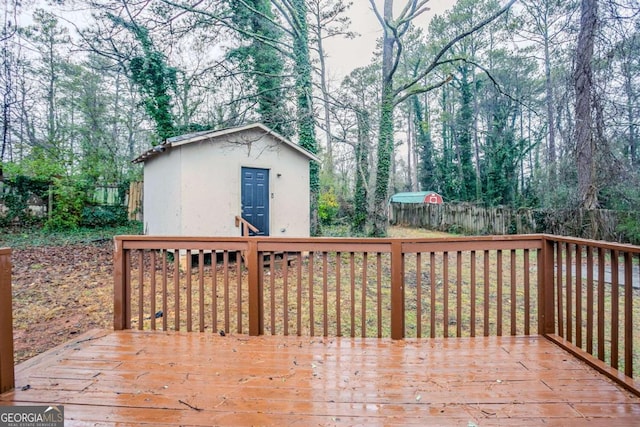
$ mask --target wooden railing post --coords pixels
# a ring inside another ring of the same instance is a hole
[[[0,248],[0,394],[15,388],[14,364],[13,343],[12,304],[11,265],[11,250],[7,248]]]
[[[258,261],[258,253],[257,240],[254,238],[247,237],[248,243],[248,249],[245,255],[248,272],[248,283],[249,331],[249,335],[254,336],[262,335],[264,332],[264,320],[263,311],[264,307],[263,300],[263,293],[261,287],[259,270],[261,267]]]
[[[241,228],[242,236],[246,237],[250,237],[249,236],[250,231],[252,231],[256,234],[258,234],[260,230],[247,221],[239,216],[235,216],[235,226],[237,227],[241,226]]]
[[[400,241],[394,240],[391,244],[391,339],[403,339],[405,336],[405,302],[404,279],[402,245]]]
[[[555,316],[554,282],[554,242],[547,237],[543,235],[542,249],[539,253],[538,267],[538,333],[542,335],[555,333]]]
[[[130,266],[127,261],[129,258],[125,252],[122,239],[117,236],[114,240],[115,247],[114,252],[114,330],[122,330],[130,328],[131,302],[130,287]]]

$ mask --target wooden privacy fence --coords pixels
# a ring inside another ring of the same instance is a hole
[[[13,343],[12,310],[11,266],[11,250],[7,248],[0,248],[0,393],[10,390],[14,387],[14,366]]]
[[[127,201],[128,216],[130,220],[143,221],[143,190],[144,186],[142,181],[131,181]]]
[[[640,303],[639,247],[544,235],[520,235],[424,239],[378,239],[184,238],[125,236],[116,237],[114,329],[192,330],[232,333],[404,338],[521,335],[545,335],[632,389],[632,377],[640,375]]]
[[[625,234],[620,227],[620,223],[636,221],[640,218],[637,213],[631,212],[607,210],[559,209],[534,209],[526,208],[514,209],[506,206],[486,207],[470,203],[425,204],[389,203],[389,219],[391,224],[478,235],[493,234],[517,234],[540,233],[587,238],[592,238],[609,241],[633,241],[633,236]]]

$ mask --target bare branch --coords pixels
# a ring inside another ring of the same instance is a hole
[[[387,26],[385,21],[384,19],[377,8],[376,4],[375,4],[374,0],[369,0],[370,3],[372,7],[374,13],[384,30],[386,27]]]
[[[405,7],[400,14],[396,22],[396,28],[401,28],[398,32],[400,37],[404,35],[409,28],[412,21],[423,13],[431,9],[425,6],[430,0],[412,0],[405,5]]]
[[[408,90],[402,95],[395,100],[394,105],[398,105],[410,97],[416,95],[426,93],[439,88],[450,82],[453,78],[450,74],[447,78],[437,83],[427,86],[418,86],[414,87],[410,90]]]
[[[458,35],[449,41],[435,56],[431,63],[411,81],[406,83],[396,90],[396,95],[406,90],[415,85],[438,66],[440,65],[440,59],[459,41],[474,33],[495,20],[507,11],[518,0],[510,0],[504,7],[491,16],[485,19],[468,30]]]
[[[291,53],[289,51],[289,47],[286,43],[263,36],[237,27],[233,25],[226,20],[219,16],[206,10],[196,8],[189,5],[177,3],[171,0],[160,0],[164,3],[177,8],[208,17],[228,28],[241,34],[246,37],[255,39],[271,47],[287,57],[291,57]]]

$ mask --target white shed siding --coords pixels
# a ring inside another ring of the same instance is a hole
[[[277,139],[258,130],[246,130],[240,133],[174,146],[166,152],[145,161],[145,196],[144,212],[145,230],[148,234],[196,236],[201,235],[226,236],[238,236],[242,233],[235,225],[235,216],[241,214],[241,167],[269,169],[270,201],[270,236],[307,237],[309,232],[309,157],[287,146]]]
[[[145,177],[144,182],[143,217],[145,234],[156,235],[174,235],[181,227],[181,182],[180,151],[176,150],[149,160],[145,165],[144,171]]]

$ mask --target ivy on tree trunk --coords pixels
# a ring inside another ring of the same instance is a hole
[[[358,126],[358,138],[355,152],[356,162],[356,180],[354,194],[354,212],[351,229],[354,234],[363,234],[365,231],[368,211],[367,188],[369,179],[368,158],[368,144],[370,125],[369,113],[365,110],[357,109],[356,113]]]
[[[379,125],[379,133],[377,151],[378,159],[376,171],[376,179],[374,197],[373,228],[371,233],[373,237],[382,237],[386,235],[388,218],[387,213],[387,207],[388,191],[391,163],[393,159],[394,144],[393,140],[394,128],[393,114],[394,106],[394,102],[390,87],[388,87],[384,93],[381,105],[381,115]]]
[[[437,83],[426,86],[421,83],[423,79],[446,61],[442,61],[443,57],[457,42],[479,30],[496,19],[510,8],[516,0],[511,0],[502,8],[494,14],[481,21],[470,29],[459,34],[453,38],[438,51],[430,62],[412,78],[394,87],[394,77],[400,61],[403,48],[403,37],[414,19],[428,10],[427,4],[429,0],[408,0],[397,18],[393,16],[394,0],[384,0],[383,13],[380,13],[374,0],[369,0],[373,10],[383,29],[382,52],[382,78],[380,116],[377,153],[378,159],[374,199],[372,236],[376,237],[385,236],[387,231],[387,207],[390,171],[392,165],[394,145],[393,143],[394,125],[393,113],[395,105],[417,94],[425,93],[443,86],[451,80],[449,76]]]
[[[297,120],[299,144],[313,154],[317,154],[318,149],[315,131],[315,121],[313,115],[312,92],[312,68],[309,49],[308,37],[308,28],[306,14],[306,4],[304,0],[293,0],[292,16],[295,27],[296,34],[293,41],[295,83],[297,110]],[[320,166],[317,162],[310,160],[310,231],[313,236],[319,235],[321,231],[318,213],[318,204],[320,188],[319,170]]]
[[[281,53],[273,46],[282,39],[282,30],[273,23],[274,17],[271,0],[245,0],[245,2],[231,2],[230,6],[233,13],[232,17],[234,25],[246,31],[239,34],[244,39],[251,43],[234,49],[229,56],[238,59],[243,70],[249,73],[255,85],[258,106],[257,110],[263,123],[270,128],[286,137],[290,137],[293,133],[290,124],[289,115],[285,105],[286,98],[282,94],[284,62]]]
[[[142,55],[129,57],[126,67],[129,71],[131,80],[136,86],[143,99],[145,110],[154,122],[159,140],[162,141],[175,135],[175,123],[172,111],[172,100],[171,91],[175,92],[177,73],[176,68],[168,66],[165,55],[156,49],[150,36],[148,29],[134,22],[126,21],[120,17],[109,15],[110,19],[116,24],[121,26],[131,32],[139,43],[142,49]]]

